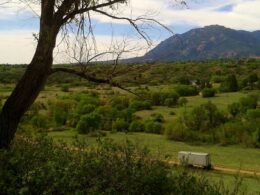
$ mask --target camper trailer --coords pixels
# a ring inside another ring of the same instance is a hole
[[[209,169],[211,168],[211,163],[210,154],[208,153],[202,153],[192,152],[184,151],[180,151],[178,154],[178,158],[180,163],[182,163],[193,166],[197,166]]]

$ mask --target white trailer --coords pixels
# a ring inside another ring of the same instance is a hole
[[[211,163],[210,154],[208,153],[201,153],[185,151],[180,151],[178,154],[178,156],[179,162],[187,165],[203,167],[204,168],[211,168]]]

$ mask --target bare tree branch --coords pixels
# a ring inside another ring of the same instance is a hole
[[[63,68],[53,68],[50,74],[53,74],[59,72],[63,72],[75,75],[84,79],[88,80],[88,81],[97,83],[102,84],[109,84],[114,87],[116,87],[123,90],[128,92],[140,98],[144,98],[138,94],[120,85],[120,84],[113,81],[109,79],[99,78],[95,77],[95,76],[80,72],[77,71],[73,69]]]

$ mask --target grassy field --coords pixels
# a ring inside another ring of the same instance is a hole
[[[152,154],[162,154],[166,156],[169,156],[171,160],[177,160],[177,155],[178,151],[187,150],[187,151],[206,152],[211,153],[212,157],[212,161],[213,165],[220,166],[237,169],[251,170],[260,172],[260,150],[251,148],[245,148],[241,146],[230,146],[226,147],[214,145],[191,145],[187,143],[171,141],[166,139],[164,136],[160,135],[141,133],[134,133],[130,134],[120,133],[108,133],[107,138],[112,138],[116,142],[120,143],[128,139],[141,146],[145,146],[151,150]],[[48,135],[57,140],[62,140],[68,143],[74,142],[73,141],[77,135],[76,131],[68,130],[69,131],[57,132],[52,132]],[[91,137],[83,135],[79,135],[79,138],[83,139],[91,145],[95,144],[96,138]]]
[[[113,139],[116,143],[123,143],[126,139],[130,140],[140,146],[146,146],[150,150],[152,155],[168,156],[171,160],[177,161],[177,152],[183,150],[201,152],[209,152],[211,155],[213,166],[221,166],[236,169],[250,170],[260,172],[260,150],[258,149],[244,148],[240,146],[231,146],[225,147],[214,145],[190,145],[187,143],[170,141],[165,139],[165,137],[161,135],[157,135],[141,133],[126,134],[124,133],[116,133],[112,134],[109,134],[104,138],[101,139],[109,138]],[[196,169],[195,174],[203,175],[208,179],[213,182],[218,182],[222,181],[231,189],[235,185],[236,179],[239,175],[233,175],[218,173],[216,172],[198,171]],[[247,194],[260,194],[260,178],[252,176],[242,176],[242,189],[247,190]],[[51,137],[56,141],[61,140],[66,142],[70,144],[74,141],[77,135],[76,131],[72,130],[61,132],[54,132],[47,134]],[[96,144],[96,138],[83,135],[78,135],[78,138],[85,140],[88,144],[92,146]]]

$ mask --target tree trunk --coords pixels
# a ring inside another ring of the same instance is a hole
[[[0,115],[0,148],[9,148],[10,144],[13,139],[20,120],[24,114],[29,108],[33,103],[37,97],[44,86],[50,73],[53,61],[53,51],[55,46],[58,30],[53,28],[46,25],[41,25],[40,35],[37,48],[33,58],[21,80],[20,80],[10,96],[7,100],[3,107],[2,111]]]

